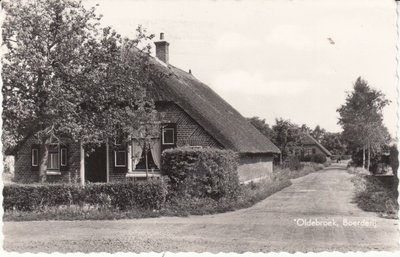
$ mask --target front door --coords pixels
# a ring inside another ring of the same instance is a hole
[[[106,167],[107,163],[106,148],[106,144],[102,144],[101,146],[96,148],[93,152],[90,152],[89,156],[85,156],[85,177],[87,181],[92,182],[107,182],[107,171]]]

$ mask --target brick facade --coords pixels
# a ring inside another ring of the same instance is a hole
[[[177,147],[188,146],[194,146],[211,147],[223,149],[222,145],[206,132],[204,128],[203,128],[181,108],[175,104],[170,102],[157,103],[157,111],[162,114],[164,124],[165,123],[175,123],[177,126]]]
[[[18,150],[15,156],[15,181],[23,183],[31,183],[38,182],[39,178],[39,171],[33,171],[32,168],[32,152],[31,154],[32,145],[37,143],[33,137],[31,137],[24,142]],[[79,148],[79,144],[70,140],[64,139],[64,143],[68,145],[68,170],[60,171],[59,170],[60,174],[48,174],[46,179],[50,182],[59,182],[72,183],[79,182],[80,153]]]
[[[163,102],[157,104],[157,111],[161,113],[163,118],[162,123],[172,123],[176,124],[177,131],[176,144],[178,147],[187,146],[192,146],[213,147],[223,149],[222,145],[211,136],[195,121],[182,109],[174,103]],[[31,150],[32,144],[35,144],[34,138],[29,138],[18,150],[15,161],[15,180],[22,183],[29,183],[38,182],[40,172],[31,170]],[[60,171],[61,174],[48,174],[46,179],[50,182],[79,183],[80,179],[80,147],[79,143],[66,140],[65,141],[68,145],[68,171]],[[110,182],[121,181],[125,181],[133,178],[127,178],[125,172],[116,172],[114,166],[114,150],[110,143],[109,152],[109,178]]]

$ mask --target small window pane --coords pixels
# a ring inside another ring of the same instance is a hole
[[[163,144],[172,144],[176,143],[174,141],[174,129],[172,128],[164,128],[163,131]]]
[[[125,151],[116,151],[115,154],[115,166],[125,166],[126,164],[126,155]]]
[[[38,149],[32,149],[32,166],[38,166]]]
[[[62,150],[61,148],[61,166],[67,166],[67,149],[63,148]]]
[[[48,165],[48,169],[58,169],[59,167],[58,168],[59,160],[58,153],[49,153],[47,167]]]

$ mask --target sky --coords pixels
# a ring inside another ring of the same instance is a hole
[[[122,35],[133,38],[139,24],[158,37],[160,32],[165,32],[165,38],[169,43],[169,63],[188,72],[189,68],[195,77],[209,86],[241,113],[245,117],[259,116],[269,124],[274,124],[275,118],[282,117],[298,124],[306,124],[313,128],[318,125],[332,132],[339,132],[337,108],[345,102],[346,92],[350,92],[357,77],[361,76],[373,87],[382,91],[392,103],[384,109],[384,122],[392,135],[396,135],[397,92],[396,87],[396,3],[392,0],[286,0],[240,1],[182,0],[178,1],[124,0],[85,0],[84,4],[89,7],[99,4],[97,8],[98,13],[103,15],[102,25],[112,27]]]

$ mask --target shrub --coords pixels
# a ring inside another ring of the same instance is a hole
[[[191,197],[202,198],[209,197],[213,199],[219,199],[225,197],[237,198],[240,192],[239,181],[237,170],[237,155],[232,151],[222,150],[211,148],[202,149],[186,148],[177,148],[163,151],[162,156],[162,174],[169,178],[169,197]]]
[[[282,168],[287,168],[291,170],[299,170],[303,168],[304,166],[301,164],[298,156],[290,155],[292,156],[288,156],[283,163]]]
[[[311,162],[320,163],[324,163],[328,160],[327,159],[325,155],[320,153],[316,153],[316,154],[311,155]]]
[[[311,155],[305,155],[301,157],[301,162],[310,162],[311,160]]]
[[[52,184],[30,185],[5,185],[3,189],[3,206],[5,210],[9,210],[32,211],[54,206],[87,205],[95,206],[102,208],[114,207],[122,210],[135,208],[150,209],[160,209],[165,200],[166,194],[166,188],[165,183],[161,180],[150,180],[147,181],[132,183],[89,184],[84,187],[72,184]]]

